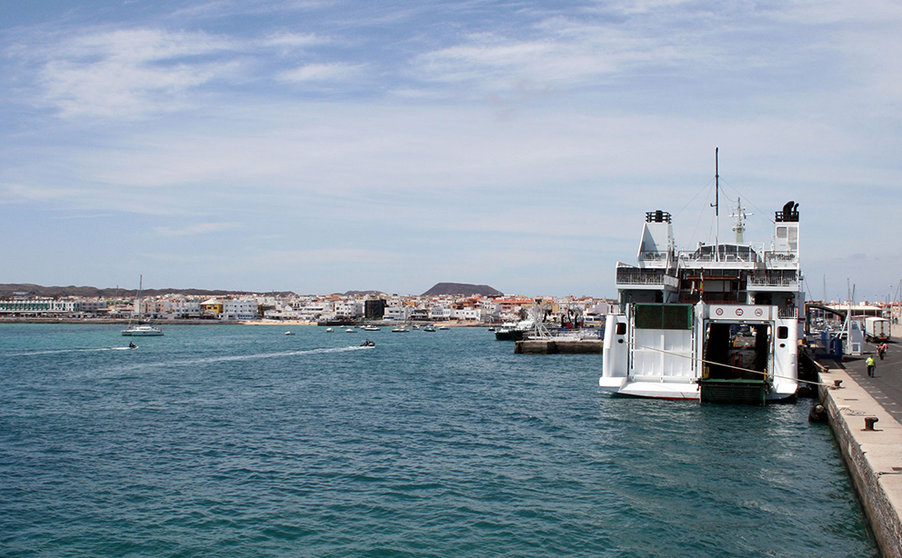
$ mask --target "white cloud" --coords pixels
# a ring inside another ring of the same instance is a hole
[[[37,84],[41,89],[41,102],[57,108],[62,117],[86,116],[126,119],[140,117],[152,112],[176,110],[188,102],[182,95],[211,81],[234,73],[238,66],[231,60],[214,60],[218,55],[233,51],[236,46],[228,40],[204,33],[169,32],[138,28],[122,30],[88,32],[63,41],[33,48],[23,55],[37,63]],[[21,48],[15,52],[23,56]]]
[[[204,222],[200,223],[193,223],[179,227],[158,226],[153,229],[156,234],[163,236],[189,236],[210,234],[243,228],[243,224],[235,222]]]
[[[327,41],[313,33],[294,33],[282,32],[269,35],[261,41],[261,45],[265,46],[284,47],[288,47],[293,49],[301,47],[307,47],[321,45]]]
[[[346,81],[355,77],[361,73],[362,67],[358,65],[354,65],[341,63],[318,63],[304,65],[291,70],[284,71],[279,74],[278,78],[283,81],[299,83],[310,82],[323,82]]]

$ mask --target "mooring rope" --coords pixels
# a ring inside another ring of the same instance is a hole
[[[765,371],[760,371],[708,360],[654,347],[646,346],[627,341],[625,342],[634,347],[662,353],[701,362],[704,364],[715,365],[740,371],[761,375],[767,377],[770,375]],[[772,377],[793,380],[797,382],[826,387],[832,387],[827,384],[822,382],[816,381],[805,380],[788,376],[773,374]]]

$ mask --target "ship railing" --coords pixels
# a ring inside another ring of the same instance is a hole
[[[667,276],[663,270],[624,270],[618,269],[616,275],[616,280],[618,284],[631,285],[663,285]]]
[[[753,274],[748,277],[748,286],[772,286],[785,287],[797,285],[799,281],[795,270],[775,270],[764,273],[759,273]]]
[[[766,263],[792,263],[798,261],[798,254],[794,252],[777,252],[769,251],[764,254]]]
[[[786,308],[781,306],[778,310],[778,318],[794,318],[798,317],[798,312],[796,307],[792,307]]]
[[[643,261],[667,261],[669,252],[664,251],[642,251],[639,255],[639,259]]]
[[[703,262],[714,262],[739,263],[754,263],[758,261],[757,256],[753,251],[743,255],[731,254],[720,254],[718,258],[709,253],[703,254],[696,254],[692,253],[684,254],[680,254],[679,259],[686,262],[690,261]]]

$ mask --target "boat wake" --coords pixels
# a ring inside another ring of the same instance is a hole
[[[337,353],[370,349],[372,346],[347,346],[349,347],[328,348],[260,353],[245,355],[224,356],[195,359],[190,359],[174,362],[176,364],[199,364],[217,362],[224,362],[254,360],[270,358],[281,358],[304,355]],[[100,352],[115,351],[129,351],[138,347],[119,346],[119,347],[82,348],[62,349],[53,349],[5,354],[0,356],[7,357],[25,357],[55,354]],[[173,364],[174,361],[170,361],[159,365]]]
[[[14,353],[5,354],[4,357],[19,357],[36,356],[54,354],[81,353],[101,352],[125,350],[125,351],[133,349],[130,347],[125,346],[123,347],[110,347],[88,348],[54,349],[50,349],[38,351],[34,351]]]

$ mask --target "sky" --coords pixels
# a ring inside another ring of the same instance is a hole
[[[791,199],[799,203],[802,263],[809,299],[845,299],[854,287],[856,300],[900,300],[902,279],[902,4],[894,1],[769,0],[495,1],[175,1],[0,0],[0,282],[135,288],[140,274],[145,288],[198,288],[312,294],[374,289],[397,294],[420,294],[439,281],[486,284],[511,295],[615,297],[615,262],[634,263],[646,210],[671,211],[678,249],[732,237],[730,215],[739,199],[748,216],[745,240],[770,247],[774,213]],[[715,219],[715,148],[719,149],[720,220]]]

